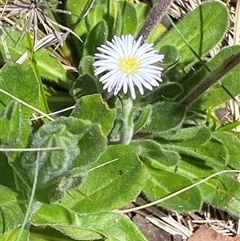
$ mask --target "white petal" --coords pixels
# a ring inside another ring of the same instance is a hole
[[[138,88],[142,96],[144,93],[144,91],[142,86],[142,82],[140,81],[139,80],[136,76],[132,76],[132,80],[134,83]]]
[[[125,79],[123,87],[123,91],[126,95],[128,89],[128,85],[131,80],[132,79],[128,77],[130,76],[127,76],[126,74],[124,75]]]
[[[117,83],[116,84],[114,92],[114,95],[117,95],[124,84],[124,80],[123,76],[120,78],[119,78]]]
[[[136,97],[134,86],[132,81],[129,81],[128,85],[129,87],[132,98],[135,99]]]
[[[151,85],[140,75],[135,75],[134,77],[138,79],[141,84],[146,88],[152,90],[153,89]]]
[[[108,81],[109,78],[113,78],[116,74],[119,74],[119,71],[115,70],[112,70],[110,71],[103,76],[101,77],[99,81],[103,83],[109,82]]]

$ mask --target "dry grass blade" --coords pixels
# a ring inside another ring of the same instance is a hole
[[[2,22],[0,19],[0,34],[2,43],[6,57],[7,60],[11,61],[11,58],[10,53],[8,48],[6,39],[4,33],[4,27]]]
[[[150,215],[144,215],[147,220],[157,226],[169,233],[173,235],[179,234],[180,235],[185,239],[189,238],[192,234],[192,232],[187,228],[175,220],[169,215],[167,215],[161,211],[156,207],[149,207],[145,209],[150,212],[153,215],[149,216]],[[139,205],[143,205],[147,203],[145,200],[140,197],[138,197],[135,201],[135,203]]]
[[[48,114],[48,116],[54,116],[67,111],[72,110],[75,108],[75,105],[68,107],[60,110],[58,111],[53,112]],[[42,115],[40,116],[38,116],[31,118],[31,122],[32,121],[44,118],[44,116]]]
[[[57,40],[59,44],[63,44],[63,39],[60,32],[56,29],[61,29],[62,31],[69,32],[73,34],[79,39],[72,30],[66,27],[59,24],[50,18],[49,15],[53,12],[68,14],[72,14],[68,11],[64,11],[59,9],[55,9],[52,4],[48,1],[38,0],[8,0],[4,5],[0,7],[0,9],[2,16],[2,20],[11,19],[13,23],[12,28],[17,30],[21,29],[21,35],[18,42],[25,36],[26,32],[33,32],[33,43],[37,42],[38,33],[43,31],[46,35],[53,34]],[[56,3],[61,3],[57,1]]]
[[[50,147],[48,148],[0,148],[0,151],[3,152],[34,152],[39,151],[39,152],[43,151],[41,152],[47,151],[62,150],[64,149],[61,147]]]
[[[40,114],[46,118],[52,121],[54,121],[54,119],[47,114],[36,108],[22,100],[18,98],[4,90],[0,88],[0,92],[8,96],[13,99],[19,103],[20,103],[28,107],[36,112]]]
[[[33,51],[35,52],[40,49],[43,48],[48,47],[52,45],[57,44],[56,48],[55,49],[59,46],[59,42],[55,35],[53,34],[49,34],[47,35],[35,43],[34,46]],[[25,62],[28,59],[28,55],[26,51],[16,62],[16,63],[21,64]],[[61,41],[65,41],[69,33],[59,33],[59,37],[63,40]]]

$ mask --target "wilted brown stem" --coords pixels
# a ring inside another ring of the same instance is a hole
[[[144,37],[142,39],[142,43],[144,43],[153,29],[159,22],[170,5],[173,1],[174,0],[159,0],[159,2],[154,4],[152,9],[144,24],[139,33],[137,37],[137,40],[140,36]]]
[[[240,64],[240,52],[230,57],[224,61],[222,65],[212,72],[211,73],[209,76],[188,95],[182,100],[181,104],[186,107],[190,105],[205,91],[220,79],[226,74],[239,64]]]

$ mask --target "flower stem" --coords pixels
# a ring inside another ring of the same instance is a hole
[[[133,102],[131,97],[124,97],[122,101],[122,106],[123,122],[121,130],[121,143],[128,145],[131,142],[133,134],[134,127],[133,120]]]
[[[42,83],[41,78],[38,67],[36,57],[35,59],[34,49],[30,33],[28,31],[26,34],[26,41],[28,56],[30,64],[32,67],[37,77],[39,85],[40,91],[40,95],[39,99],[40,103],[40,110],[44,112],[44,113],[48,113],[50,112],[46,98],[46,97]],[[44,121],[48,122],[49,120],[47,119]]]

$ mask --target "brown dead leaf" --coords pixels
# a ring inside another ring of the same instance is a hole
[[[206,225],[202,225],[188,240],[189,241],[224,241],[240,241],[240,237],[239,235],[235,237],[225,236],[222,235],[218,233],[214,230],[212,228],[208,228]]]

